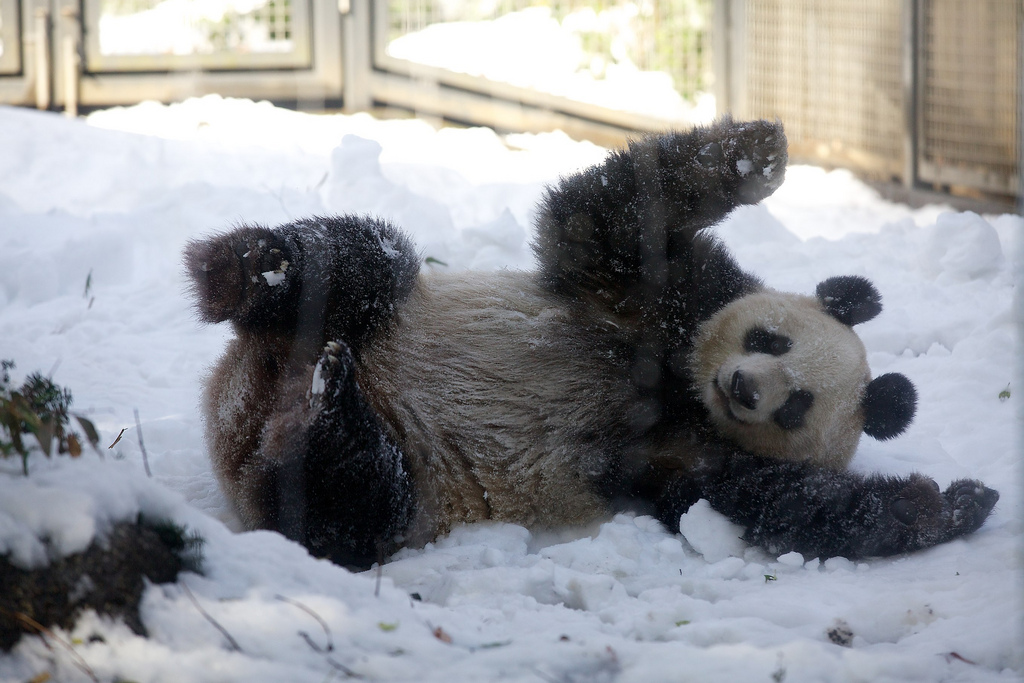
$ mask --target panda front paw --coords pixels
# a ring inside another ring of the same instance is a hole
[[[930,547],[976,531],[984,524],[999,498],[998,492],[985,486],[980,481],[963,479],[953,482],[943,493],[932,479],[916,475],[891,503],[890,512],[895,520],[909,530],[911,538],[907,550]]]
[[[186,270],[192,281],[200,317],[206,322],[215,323],[244,317],[249,309],[259,305],[259,300],[285,283],[290,269],[295,265],[290,247],[279,233],[266,228],[254,227],[242,227],[232,231],[203,240],[194,241],[187,245],[184,254]]]
[[[955,536],[974,532],[982,526],[990,514],[999,498],[999,491],[986,487],[981,481],[964,479],[953,482],[942,495],[951,510],[952,529]]]

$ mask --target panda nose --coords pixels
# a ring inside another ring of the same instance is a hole
[[[741,371],[737,370],[732,376],[730,386],[730,391],[732,398],[738,402],[741,406],[750,410],[755,410],[757,406],[759,395],[754,382],[744,376]]]

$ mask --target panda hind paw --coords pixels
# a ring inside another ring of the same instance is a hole
[[[342,341],[328,341],[321,352],[320,357],[314,367],[312,383],[310,388],[311,400],[311,405],[324,404],[327,397],[333,400],[355,389],[354,370],[355,361],[349,346]]]
[[[193,241],[185,248],[184,259],[187,272],[191,279],[199,313],[203,321],[213,323],[236,319],[255,304],[253,300],[265,295],[285,281],[289,270],[294,266],[291,250],[281,235],[267,228],[245,226],[207,239]]]

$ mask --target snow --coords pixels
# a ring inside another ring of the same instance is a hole
[[[643,516],[620,515],[584,528],[540,532],[502,523],[461,527],[421,549],[404,549],[380,570],[356,575],[318,559],[273,532],[240,533],[207,463],[198,406],[201,380],[230,337],[222,326],[200,326],[191,310],[179,256],[186,241],[245,222],[270,224],[338,210],[369,211],[401,220],[434,269],[531,267],[528,241],[534,208],[546,181],[600,160],[605,150],[557,134],[499,136],[487,129],[435,130],[419,121],[378,121],[368,116],[312,116],[240,100],[209,97],[169,106],[150,103],[95,113],[86,121],[0,107],[0,357],[16,360],[13,382],[38,369],[74,392],[74,409],[94,420],[102,435],[104,456],[32,458],[27,479],[17,458],[0,461],[0,551],[27,567],[82,548],[116,521],[139,513],[172,518],[205,536],[205,575],[185,574],[178,585],[148,587],[141,608],[149,639],[96,615],[86,615],[66,638],[102,681],[319,681],[344,677],[343,667],[371,680],[654,681],[668,680],[887,681],[1011,681],[1024,676],[1021,625],[1022,514],[1020,452],[1019,300],[1016,296],[1024,221],[1014,215],[982,216],[931,206],[916,210],[886,202],[847,173],[792,166],[783,187],[762,205],[739,210],[718,230],[744,266],[778,289],[809,292],[828,275],[862,274],[876,282],[887,308],[879,317],[859,327],[874,374],[899,370],[914,379],[921,397],[917,420],[904,436],[885,443],[864,439],[852,466],[860,471],[926,472],[944,486],[955,477],[978,477],[1003,496],[986,526],[968,538],[908,556],[864,561],[772,556],[738,542],[736,528],[700,504],[685,516],[683,536]],[[65,650],[30,636],[0,660],[0,681],[26,681],[46,671],[60,681],[88,680]],[[153,479],[145,477],[133,410],[138,409]],[[183,586],[240,645],[237,651],[197,609]],[[852,633],[846,648],[828,637],[846,628]]]

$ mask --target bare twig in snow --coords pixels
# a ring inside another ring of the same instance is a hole
[[[330,652],[334,650],[333,640],[331,632],[325,620],[313,610],[307,606],[297,601],[277,594],[274,598],[292,605],[302,610],[314,618],[321,626],[325,634],[327,643],[325,648],[322,649],[315,645],[310,638],[305,632],[300,631],[299,634],[306,640],[310,647],[319,653],[326,652]]]
[[[149,466],[147,452],[144,445],[143,437],[138,409],[134,409],[134,414],[137,430],[139,444],[147,476],[152,477],[152,474]]]
[[[119,442],[127,428],[122,428],[122,429],[119,433],[116,438],[110,446],[108,446],[108,450],[111,449]]]
[[[185,593],[203,617],[223,634],[228,642],[231,650],[241,652],[242,650],[237,642],[226,629],[222,626],[207,612],[203,608],[185,583],[181,581],[181,585]]]

